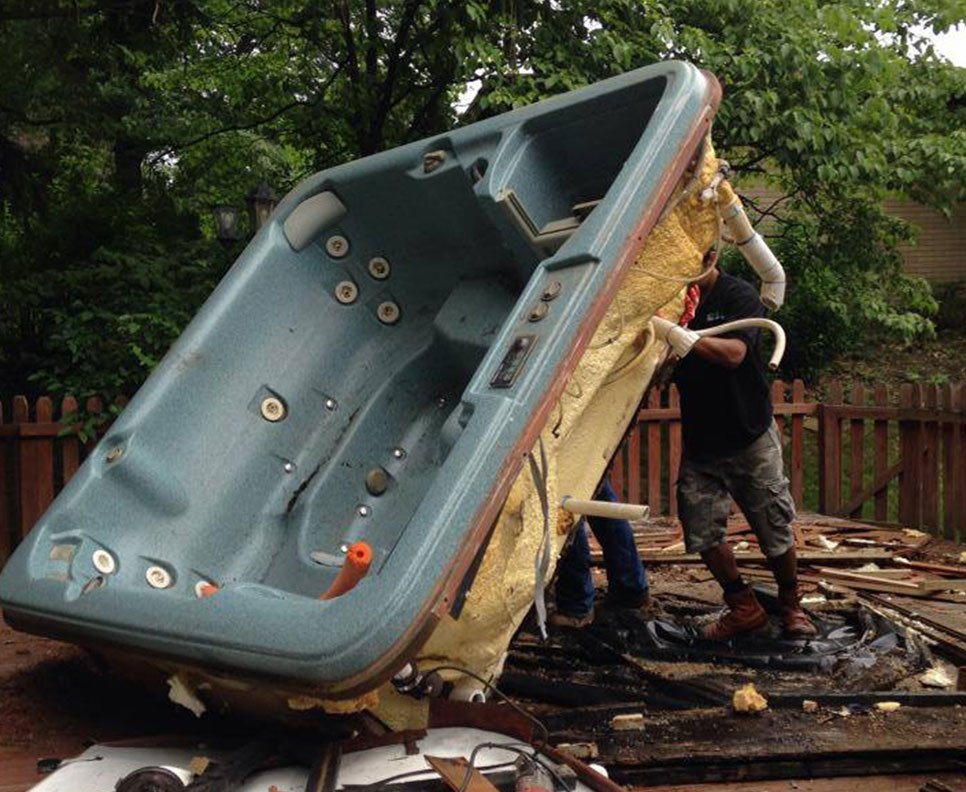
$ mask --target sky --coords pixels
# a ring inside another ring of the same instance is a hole
[[[937,52],[944,56],[956,65],[962,67],[966,67],[966,23],[963,23],[939,36],[933,36]]]
[[[934,45],[938,53],[946,58],[958,67],[966,67],[966,23],[962,23],[942,34],[935,35],[926,30],[920,31],[934,40]],[[463,112],[470,104],[480,87],[479,80],[468,83],[456,105],[458,112]]]

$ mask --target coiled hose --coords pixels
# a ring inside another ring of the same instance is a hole
[[[748,318],[725,323],[714,327],[695,331],[700,337],[713,337],[737,330],[753,327],[761,328],[770,331],[775,337],[775,348],[768,363],[769,370],[776,370],[783,356],[786,344],[786,337],[783,328],[775,321],[762,318]]]

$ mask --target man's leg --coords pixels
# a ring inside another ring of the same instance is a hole
[[[756,599],[754,593],[740,575],[733,552],[727,542],[727,520],[730,509],[730,497],[717,465],[700,464],[685,457],[682,461],[677,485],[679,513],[684,530],[686,546],[689,552],[698,552],[723,590],[723,598],[730,609],[717,620],[702,630],[704,637],[715,640],[727,640],[739,634],[761,628],[767,623],[767,615]]]
[[[598,517],[587,517],[588,523],[602,549],[608,584],[608,601],[616,607],[640,608],[648,604],[649,598],[648,581],[635,544],[632,529],[628,520]],[[596,498],[612,502],[619,502],[609,482],[605,479],[597,490]]]
[[[555,592],[556,612],[549,617],[548,622],[554,626],[577,628],[586,626],[592,622],[594,613],[593,609],[595,593],[591,571],[590,552],[586,531],[586,524],[582,520],[574,529],[574,535],[568,547],[558,562]]]
[[[767,432],[744,451],[734,457],[728,468],[729,487],[758,539],[761,550],[767,558],[778,587],[780,611],[786,634],[808,638],[818,632],[801,607],[797,576],[797,560],[791,524],[795,516],[794,505],[783,470],[781,440],[777,427],[774,423]]]

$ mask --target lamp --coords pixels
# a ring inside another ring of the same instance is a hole
[[[276,193],[263,181],[246,196],[251,233],[256,233],[263,225],[267,223],[277,202]]]
[[[211,207],[216,227],[216,236],[220,243],[227,248],[239,240],[241,235],[239,225],[240,214],[237,207],[222,204]]]

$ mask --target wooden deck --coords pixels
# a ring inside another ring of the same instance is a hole
[[[922,669],[911,671],[896,658],[860,679],[694,662],[677,662],[614,654],[622,635],[605,635],[605,645],[556,633],[544,644],[524,625],[512,648],[504,680],[509,690],[523,678],[533,691],[542,678],[555,691],[569,691],[575,698],[566,706],[513,693],[547,723],[554,743],[593,743],[617,783],[669,792],[692,790],[851,792],[855,790],[920,790],[932,779],[957,792],[966,792],[966,711],[954,684],[932,693],[919,681]],[[39,781],[35,762],[44,756],[73,757],[90,743],[180,733],[204,738],[239,731],[232,718],[196,718],[168,703],[160,690],[155,696],[105,675],[77,647],[17,633],[2,625],[0,629],[0,792],[21,792]],[[938,664],[955,680],[959,667],[966,666],[966,593],[959,584],[966,576],[966,565],[959,563],[960,547],[919,533],[807,514],[795,526],[803,563],[802,578],[817,607],[840,609],[863,603],[916,630]],[[677,524],[671,519],[637,526],[638,546],[648,566],[653,591],[670,612],[712,611],[721,594],[700,562],[684,553]],[[736,516],[728,531],[741,549],[742,569],[753,580],[767,584],[768,573],[746,524]],[[770,709],[756,717],[737,717],[727,704],[733,689],[751,681],[772,700]],[[622,712],[641,712],[640,730],[614,732],[609,719]],[[696,696],[684,709],[667,708],[644,701],[656,691],[667,698]],[[905,703],[897,712],[881,713],[867,702],[893,696]],[[816,712],[803,712],[800,702],[802,691],[821,700]],[[879,569],[858,571],[871,562]],[[921,694],[941,696],[925,701]]]

